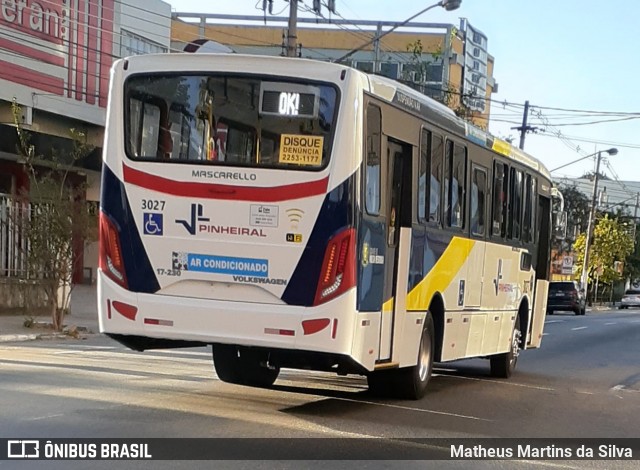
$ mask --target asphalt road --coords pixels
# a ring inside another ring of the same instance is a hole
[[[0,345],[0,437],[80,438],[225,437],[282,438],[283,445],[291,438],[311,437],[338,438],[334,443],[345,455],[394,459],[424,450],[424,443],[397,443],[393,438],[594,438],[629,437],[640,438],[640,312],[631,310],[592,313],[582,316],[558,313],[547,318],[542,349],[521,353],[516,374],[509,380],[490,379],[488,360],[474,360],[438,365],[426,398],[415,402],[376,399],[368,394],[364,378],[284,370],[272,390],[241,387],[223,383],[215,378],[208,348],[139,352],[129,351],[101,335],[85,341],[42,341]],[[544,466],[567,468],[637,468],[637,462],[570,461],[521,461],[483,462],[403,461],[403,468],[530,468]],[[91,462],[91,468],[170,468],[199,468],[194,462],[155,462]],[[301,462],[246,461],[224,463],[226,468],[300,468]],[[348,463],[359,468],[394,468],[398,462],[369,461]],[[44,468],[66,468],[82,462],[31,462]],[[346,438],[364,438],[381,437],[385,441],[360,441],[351,449]],[[449,450],[437,445],[427,451],[436,457]],[[0,468],[17,468],[17,462],[0,462]],[[304,467],[315,468],[319,462],[305,462]]]

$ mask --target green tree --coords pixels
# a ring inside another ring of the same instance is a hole
[[[619,220],[610,218],[607,214],[595,225],[593,240],[590,249],[588,272],[589,279],[595,279],[597,271],[602,270],[599,279],[605,283],[612,283],[622,279],[622,274],[616,270],[616,262],[624,262],[629,255],[634,252],[634,241],[628,230],[627,226],[622,224]],[[583,233],[578,236],[574,244],[574,249],[577,255],[578,266],[582,266],[584,261],[586,235]]]
[[[79,259],[75,252],[76,246],[83,246],[84,241],[95,238],[97,234],[97,222],[94,215],[90,215],[84,200],[85,186],[72,181],[71,175],[74,163],[88,155],[94,148],[86,143],[86,134],[76,129],[70,129],[73,146],[71,151],[54,153],[47,155],[39,154],[30,141],[30,133],[22,128],[20,106],[14,101],[12,105],[13,117],[18,136],[18,149],[30,178],[30,191],[21,194],[16,204],[21,209],[14,212],[12,223],[27,242],[20,246],[26,266],[23,276],[35,289],[39,289],[51,314],[53,328],[57,331],[62,330],[64,315],[69,306],[74,268]]]

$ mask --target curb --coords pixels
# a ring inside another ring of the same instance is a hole
[[[11,342],[22,342],[40,340],[66,339],[85,340],[90,336],[94,336],[101,333],[83,333],[77,336],[61,333],[29,334],[10,334],[0,335],[0,343]]]
[[[6,335],[0,335],[0,343],[5,342],[11,342],[30,341],[38,339],[40,335],[32,334],[8,334]]]

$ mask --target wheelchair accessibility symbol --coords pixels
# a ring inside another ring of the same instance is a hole
[[[145,235],[163,235],[163,214],[159,213],[144,213],[144,222],[143,231]]]

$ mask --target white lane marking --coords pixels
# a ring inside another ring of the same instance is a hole
[[[438,367],[434,367],[433,369],[434,373],[435,371],[444,372],[456,372],[456,369],[444,368]]]
[[[582,327],[580,327],[572,328],[573,331],[575,331],[589,328],[585,326]]]
[[[549,335],[549,333],[543,333],[543,336],[545,336]]]
[[[536,465],[546,467],[558,468],[573,469],[577,470],[583,468],[564,464],[560,464],[549,462],[538,461],[524,460],[514,460],[517,462],[521,462],[533,465]]]
[[[55,414],[51,414],[37,417],[30,418],[27,420],[32,421],[41,420],[46,419],[64,416],[64,413],[59,413]]]
[[[546,320],[545,322],[546,324],[557,323],[565,322],[565,320]]]
[[[487,419],[473,416],[465,415],[454,413],[431,410],[393,404],[372,402],[363,400],[355,399],[344,398],[340,397],[341,398],[333,398],[342,401],[357,403],[362,403],[374,406],[386,407],[391,408],[406,410],[414,412],[418,412],[441,415],[481,421],[491,422],[492,420]]]
[[[521,384],[512,382],[501,382],[491,379],[486,379],[474,377],[467,377],[458,375],[446,374],[432,374],[432,376],[448,377],[452,377],[464,380],[480,381],[487,382],[504,385],[535,389],[538,390],[551,391],[555,391],[554,388],[539,386],[525,384]]]
[[[608,322],[603,325],[614,325],[618,323],[616,322]]]
[[[620,384],[611,388],[611,391],[617,391],[624,390],[626,385]]]

